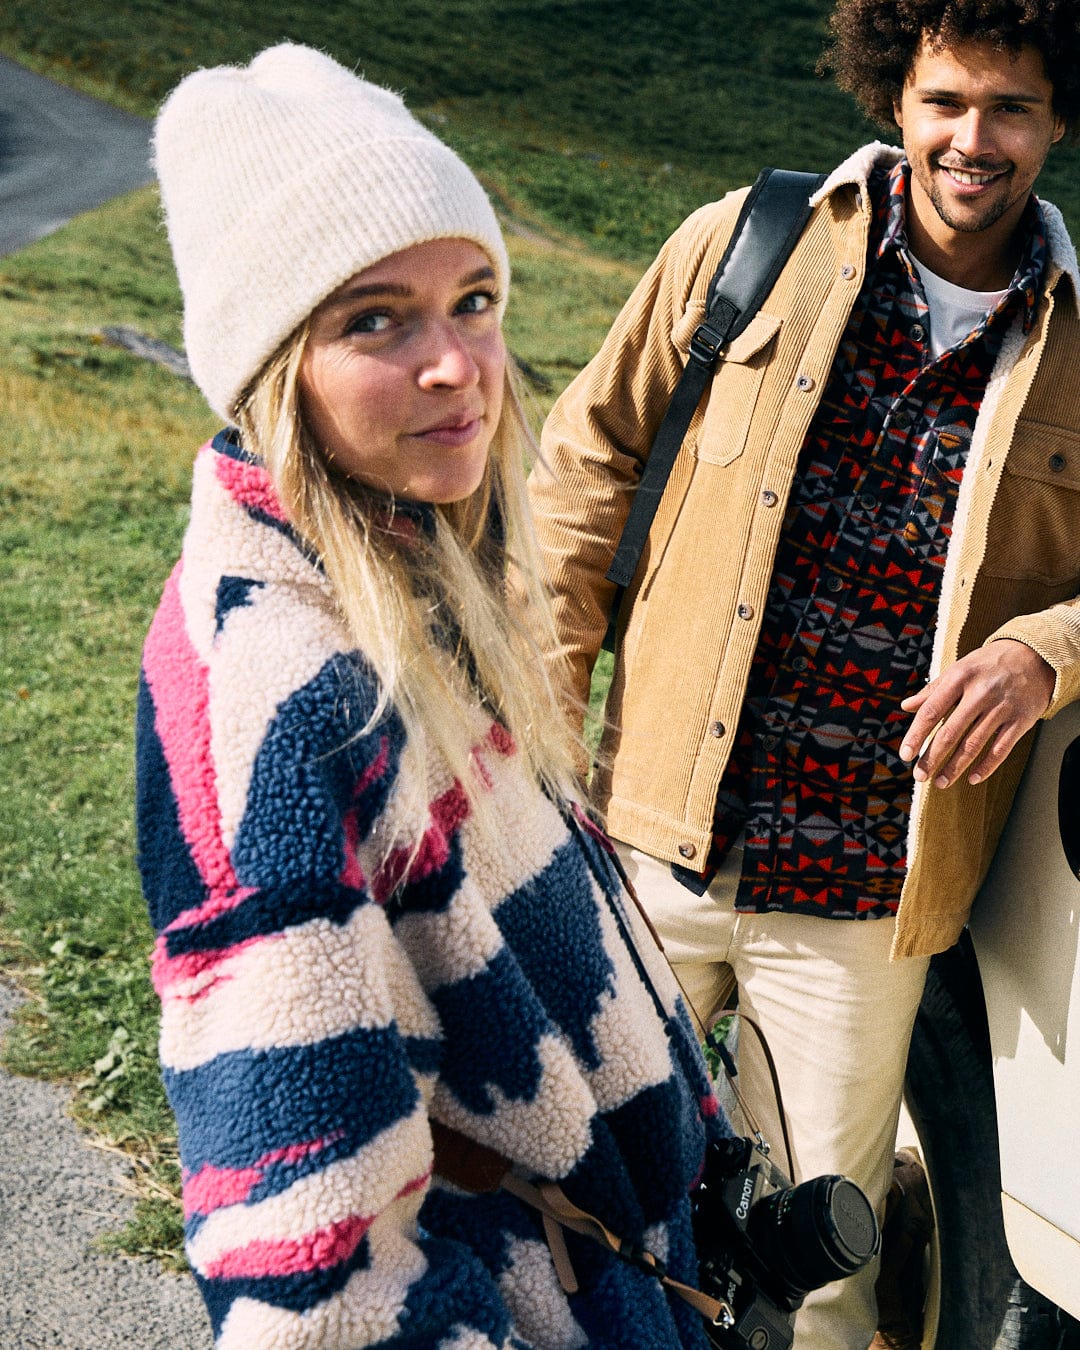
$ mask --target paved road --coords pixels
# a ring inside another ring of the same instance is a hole
[[[103,1256],[89,1246],[96,1235],[119,1228],[130,1214],[133,1201],[122,1192],[123,1163],[88,1145],[65,1113],[67,1093],[57,1086],[0,1073],[0,1350],[206,1350],[211,1340],[206,1316],[192,1279],[169,1276],[154,1264]],[[148,165],[149,124],[38,77],[0,56],[0,256],[53,231],[74,216],[151,180]],[[19,998],[13,989],[0,980],[0,1037]]]
[[[64,1110],[68,1093],[56,1085],[0,1074],[0,1347],[9,1350],[207,1350],[212,1341],[201,1300],[191,1278],[170,1276],[152,1263],[105,1256],[91,1249],[92,1238],[104,1231],[116,1231],[131,1213],[132,1201],[120,1190],[124,1166],[106,1153],[88,1146]],[[0,981],[0,1037],[19,998],[10,986]]]
[[[74,216],[151,181],[149,162],[150,124],[30,72],[5,57],[0,57],[0,256],[10,253],[60,227]]]

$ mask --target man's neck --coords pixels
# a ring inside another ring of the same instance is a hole
[[[929,201],[921,200],[917,186],[910,183],[907,200],[906,231],[911,252],[932,272],[956,286],[975,291],[992,292],[1006,289],[1012,280],[1022,252],[1023,242],[1020,224],[1027,202],[1022,203],[986,229],[967,232],[956,231],[945,224]]]

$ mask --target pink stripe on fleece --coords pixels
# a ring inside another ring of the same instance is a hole
[[[332,1267],[348,1259],[354,1252],[373,1222],[371,1218],[355,1216],[339,1223],[327,1226],[296,1240],[258,1240],[231,1251],[207,1265],[202,1272],[208,1279],[284,1277]]]
[[[233,960],[238,955],[261,943],[283,940],[284,934],[271,933],[252,937],[224,948],[187,953],[173,957],[168,956],[168,935],[159,935],[155,943],[151,966],[152,981],[159,996],[164,998],[177,983],[194,980]],[[217,979],[207,979],[197,992],[182,997],[191,1002],[202,999],[224,979],[231,978],[227,972],[222,972]]]
[[[258,510],[278,520],[285,521],[286,517],[268,474],[263,467],[222,455],[216,455],[215,470],[218,480],[234,500],[240,505]]]
[[[498,721],[493,721],[485,740],[498,753],[507,757],[516,753],[516,745],[509,731]]]
[[[342,885],[357,890],[362,889],[365,883],[365,877],[357,855],[357,847],[359,840],[359,828],[355,812],[349,811],[343,817],[345,864],[339,878]]]
[[[383,735],[380,739],[380,748],[376,757],[359,778],[353,792],[354,799],[359,797],[375,782],[386,774],[389,763],[389,739]]]
[[[345,1132],[339,1129],[325,1138],[272,1151],[260,1158],[250,1167],[238,1169],[217,1168],[208,1163],[196,1173],[184,1178],[183,1195],[185,1219],[197,1214],[206,1215],[221,1207],[245,1202],[254,1188],[264,1179],[267,1169],[276,1165],[294,1165],[319,1152],[342,1137]]]
[[[449,790],[434,801],[429,808],[432,824],[425,832],[415,856],[410,848],[398,848],[391,853],[373,880],[372,889],[376,902],[382,905],[404,877],[414,883],[433,874],[446,864],[450,854],[449,840],[468,816],[470,810],[467,795],[459,782],[455,781]]]
[[[260,1168],[253,1167],[242,1169],[218,1169],[208,1165],[184,1182],[183,1193],[184,1217],[188,1219],[195,1215],[206,1215],[217,1209],[246,1201],[251,1191],[262,1181],[264,1173]]]
[[[298,1239],[258,1240],[224,1254],[204,1267],[202,1273],[207,1278],[251,1278],[288,1276],[331,1267],[349,1259],[377,1217],[357,1215],[314,1231]],[[394,1198],[399,1199],[424,1187],[430,1179],[430,1172],[410,1182]]]
[[[155,706],[155,724],[176,796],[180,827],[200,875],[211,890],[222,893],[216,903],[220,911],[236,905],[235,890],[238,884],[221,833],[221,822],[216,793],[216,774],[210,747],[208,673],[186,633],[180,591],[182,563],[178,563],[169,579],[144,647],[144,668]]]

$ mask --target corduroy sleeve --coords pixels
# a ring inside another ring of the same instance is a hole
[[[987,641],[1013,639],[1025,644],[1041,656],[1054,671],[1056,677],[1054,691],[1043,718],[1052,717],[1066,705],[1080,698],[1080,598],[1073,601],[1055,605],[1039,613],[1019,616],[998,629]]]
[[[694,213],[668,241],[627,302],[597,355],[559,398],[544,427],[541,459],[530,477],[530,495],[539,539],[554,594],[557,628],[572,671],[572,692],[578,709],[587,701],[591,673],[607,627],[615,587],[605,578],[649,449],[681,374],[685,359],[672,338],[693,297],[703,301],[710,274],[701,267],[705,257],[716,258],[732,227],[744,194],[740,192]]]

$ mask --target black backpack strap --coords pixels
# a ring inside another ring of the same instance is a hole
[[[744,202],[731,239],[707,291],[706,316],[691,338],[688,361],[655,438],[639,482],[606,579],[618,584],[606,646],[612,645],[615,619],[624,589],[633,578],[676,457],[694,413],[711,378],[724,346],[734,340],[750,323],[774,285],[811,213],[810,198],[825,176],[764,168]]]

